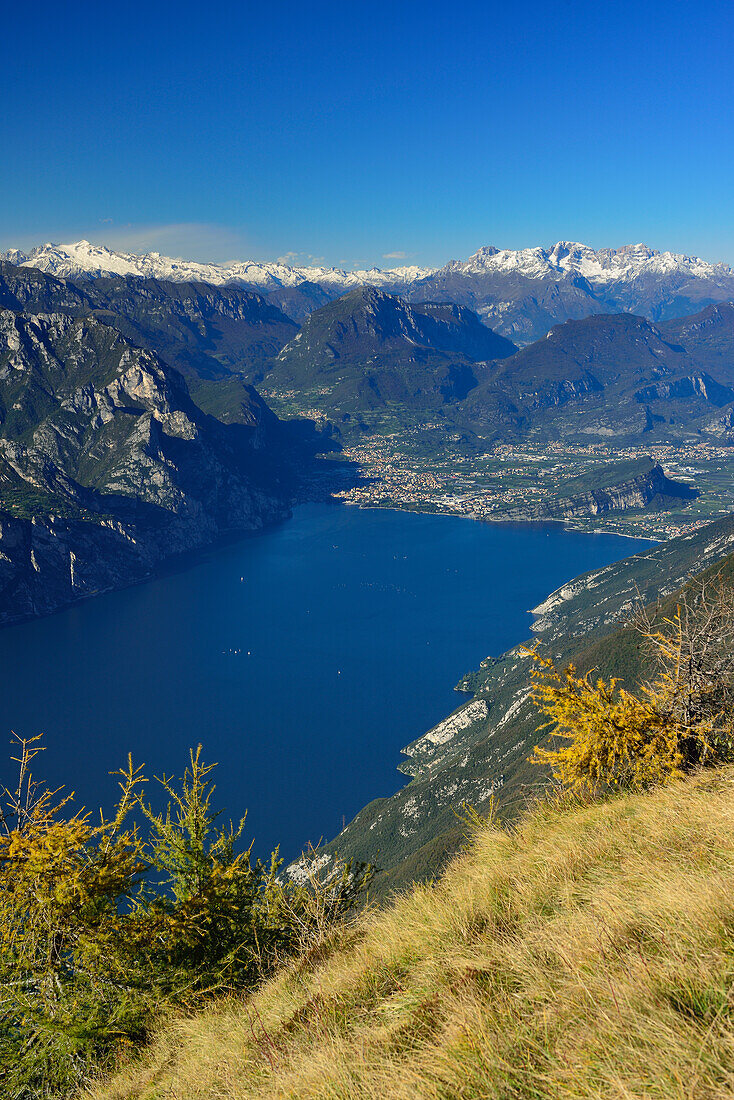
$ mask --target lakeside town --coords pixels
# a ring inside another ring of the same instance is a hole
[[[568,481],[612,464],[647,457],[660,464],[669,478],[696,488],[697,498],[642,510],[615,511],[575,518],[566,524],[577,529],[598,530],[664,539],[687,533],[734,509],[734,449],[717,443],[697,442],[682,445],[660,444],[620,447],[599,443],[580,445],[557,442],[542,444],[498,444],[485,454],[467,454],[458,435],[440,450],[424,446],[429,425],[406,432],[366,436],[342,449],[337,463],[325,461],[331,496],[350,505],[362,507],[385,507],[465,516],[482,521],[499,521],[507,510],[527,507],[562,498]]]

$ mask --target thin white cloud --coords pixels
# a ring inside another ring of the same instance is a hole
[[[119,223],[111,218],[103,218],[93,225],[86,224],[41,230],[31,238],[27,233],[20,238],[0,242],[0,247],[17,247],[27,250],[46,242],[67,243],[85,239],[96,245],[103,245],[113,250],[134,253],[158,252],[171,257],[197,261],[225,263],[234,260],[245,260],[253,258],[256,248],[244,232],[230,227],[206,223],[132,224]]]
[[[104,231],[88,235],[90,240],[116,250],[141,253],[154,251],[174,257],[200,261],[227,262],[235,258],[240,260],[250,258],[253,251],[252,245],[241,231],[224,226],[205,223],[174,223],[154,225],[125,225],[105,227]]]
[[[383,254],[383,259],[407,259],[409,254],[404,251],[398,251],[400,250]]]
[[[326,260],[324,256],[317,256],[303,252],[289,251],[276,258],[276,263],[283,264],[292,267],[298,266],[319,267],[326,265]]]

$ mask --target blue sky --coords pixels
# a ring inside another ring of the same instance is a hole
[[[411,0],[209,3],[59,4],[6,8],[2,39],[4,165],[0,195],[0,247],[86,238],[116,247],[217,260],[284,257],[347,266],[442,263],[489,243],[515,248],[569,238],[604,247],[639,242],[734,263],[734,78],[734,6],[730,0],[626,2],[416,3]]]

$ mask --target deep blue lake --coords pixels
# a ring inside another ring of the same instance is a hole
[[[278,843],[289,857],[307,843],[330,838],[368,801],[399,789],[399,750],[445,716],[463,699],[451,689],[463,673],[530,635],[528,609],[575,574],[616,561],[650,545],[648,541],[565,531],[560,524],[497,527],[452,517],[308,504],[281,526],[211,551],[148,583],[91,600],[49,617],[0,631],[0,778],[12,778],[2,746],[12,731],[28,736],[43,731],[47,748],[35,770],[53,785],[68,784],[88,807],[110,804],[116,785],[108,773],[124,763],[128,752],[151,773],[181,773],[190,747],[202,742],[205,759],[217,762],[218,803],[234,818],[248,809],[248,835],[261,855]]]

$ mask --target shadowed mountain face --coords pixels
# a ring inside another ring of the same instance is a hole
[[[512,354],[515,346],[483,325],[471,310],[449,303],[422,303],[410,306],[398,297],[370,288],[359,288],[313,312],[298,335],[278,354],[266,379],[268,389],[316,391],[324,407],[337,411],[357,411],[382,407],[391,402],[428,409],[462,399],[476,384],[475,363]]]
[[[476,311],[489,326],[519,344],[526,344],[544,335],[554,324],[569,319],[580,319],[592,314],[607,312],[609,308],[596,297],[586,280],[577,275],[561,273],[541,279],[527,277],[518,272],[466,273],[453,270],[449,266],[410,287],[407,297],[411,300],[447,300],[456,302]]]
[[[652,432],[671,437],[696,430],[698,419],[712,414],[734,400],[734,391],[706,368],[713,355],[703,361],[695,349],[668,338],[677,334],[630,314],[593,316],[554,327],[545,337],[509,358],[489,365],[481,370],[479,385],[465,398],[461,413],[479,434],[500,436],[512,431],[549,438],[638,437]],[[727,337],[734,348],[734,330]]]
[[[307,281],[291,287],[281,287],[267,293],[267,300],[296,322],[301,325],[312,312],[341,295],[341,289],[329,288]]]
[[[23,268],[4,261],[0,261],[0,308],[31,312],[60,312],[83,313],[94,308],[93,300],[86,294],[84,288],[74,286],[34,268]]]
[[[115,328],[104,324],[94,314],[80,319],[59,313],[28,315],[3,310],[0,314],[0,452],[6,472],[41,493],[59,496],[69,504],[94,512],[129,511],[132,503],[152,506],[158,519],[187,540],[190,530],[194,543],[205,530],[252,525],[257,494],[277,482],[276,469],[267,451],[277,422],[262,401],[252,400],[257,413],[250,426],[226,426],[201,412],[190,398],[183,378],[150,352],[130,344]]]
[[[130,342],[117,328],[102,321],[98,310],[77,315],[82,305],[72,289],[22,280],[16,289],[35,305],[54,292],[68,311],[26,313],[0,309],[0,624],[48,611],[86,595],[142,578],[162,557],[208,543],[223,531],[254,529],[287,513],[292,486],[278,421],[253,389],[247,388],[248,423],[225,425],[202,411],[190,398],[184,378],[153,352]]]
[[[730,302],[709,306],[695,315],[667,322],[660,326],[667,338],[678,341],[703,366],[718,380],[728,386],[734,387],[734,305]],[[727,443],[734,442],[734,402],[730,402],[713,415],[703,417],[698,426],[701,432]]]
[[[234,286],[217,287],[204,283],[171,282],[131,277],[102,278],[75,285],[31,268],[16,267],[0,261],[0,307],[28,312],[56,312],[82,315],[98,310],[106,323],[118,328],[132,342],[154,351],[166,362],[192,379],[221,379],[235,373],[249,379],[261,372],[263,364],[280,350],[297,332],[298,326],[275,305],[253,291]]]
[[[658,326],[665,339],[683,346],[699,365],[713,372],[719,381],[727,385],[734,385],[734,305],[731,301],[708,306],[696,314],[664,322]]]
[[[172,366],[191,378],[220,379],[236,373],[250,380],[260,373],[263,363],[276,354],[297,333],[297,325],[273,304],[254,292],[235,287],[214,287],[208,284],[178,283],[128,277],[98,280],[84,288],[97,309],[109,314],[105,319],[136,343],[153,350]]]

